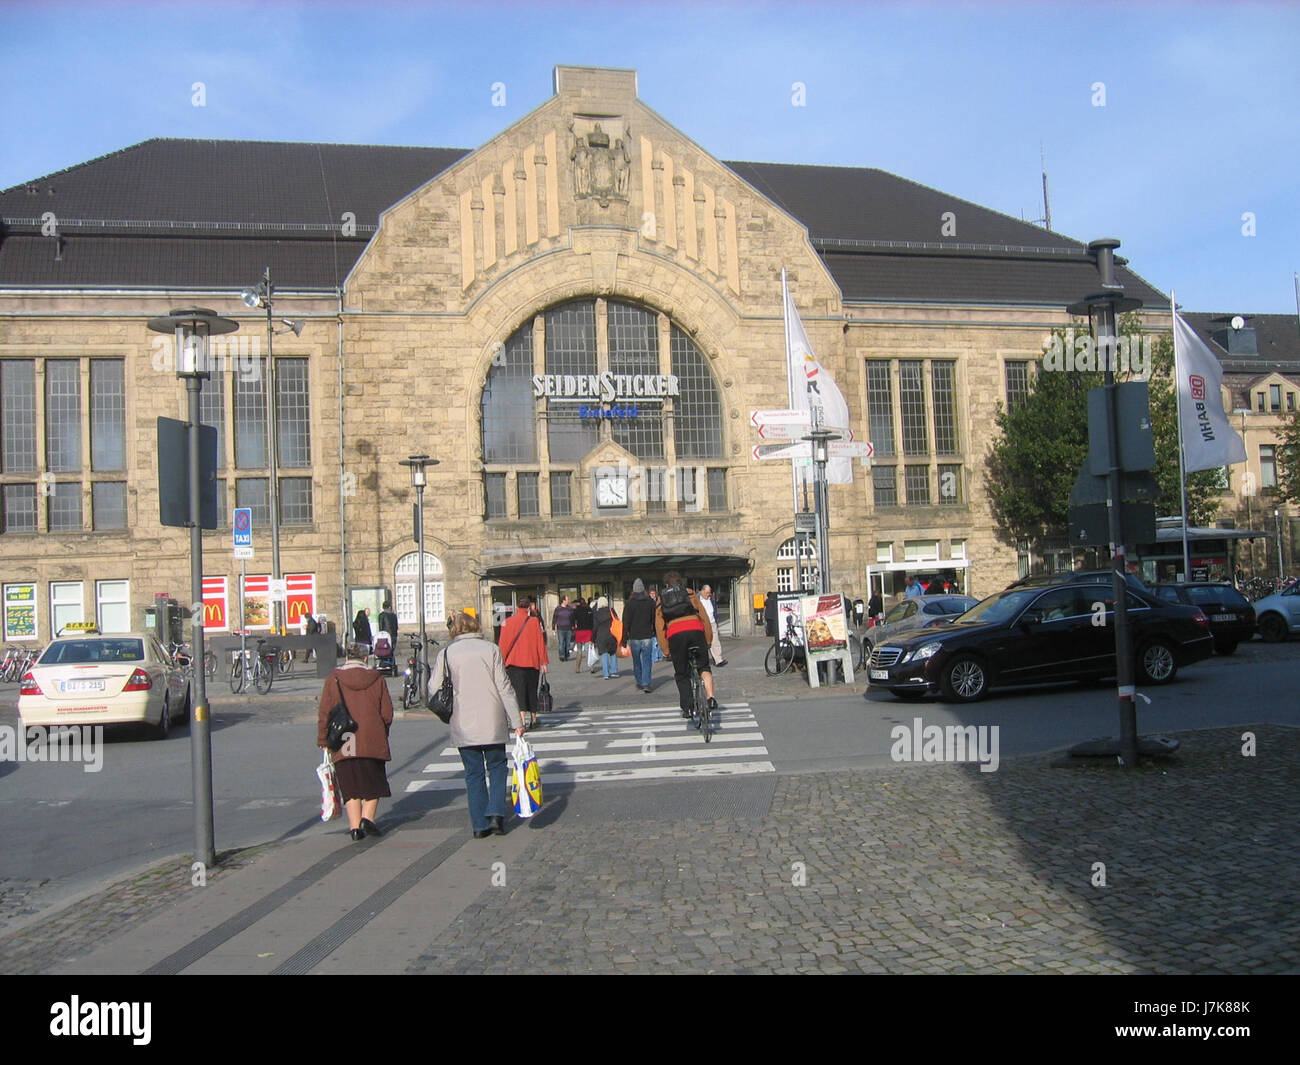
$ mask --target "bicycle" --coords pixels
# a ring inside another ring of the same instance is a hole
[[[188,643],[168,643],[168,650],[181,668],[192,671],[192,654]],[[209,679],[215,678],[218,666],[218,659],[216,653],[210,650],[205,650],[204,657],[204,674]]]
[[[700,660],[703,653],[699,647],[689,647],[688,652],[688,662],[692,696],[692,720],[697,730],[701,731],[706,744],[710,742],[715,729],[712,712],[709,707],[707,694],[703,683]]]
[[[767,676],[779,676],[794,668],[803,657],[804,651],[801,634],[796,626],[793,615],[786,615],[786,632],[768,649],[764,665]]]
[[[419,636],[407,635],[411,646],[407,667],[405,671],[402,698],[403,709],[409,709],[423,704],[427,681],[430,675],[427,655],[421,653]],[[435,648],[440,645],[434,637],[427,637],[427,646]]]
[[[232,653],[232,664],[230,674],[230,685],[233,693],[238,694],[242,692],[250,681],[260,694],[268,694],[275,676],[280,648],[274,646],[263,649],[267,641],[263,639],[258,639],[256,652],[246,649]]]
[[[292,673],[295,663],[295,654],[293,650],[285,648],[279,652],[277,664],[279,675],[287,675]]]

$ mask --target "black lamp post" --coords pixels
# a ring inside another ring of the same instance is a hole
[[[425,658],[426,641],[424,544],[423,493],[427,483],[425,471],[426,466],[436,465],[440,462],[420,453],[405,460],[400,460],[400,464],[409,468],[412,484],[416,492],[416,502],[414,508],[414,528],[418,559],[418,584],[416,592],[418,625],[420,642],[419,657],[421,686],[425,683],[428,676]]]
[[[209,376],[208,337],[237,331],[237,322],[217,316],[214,311],[200,308],[172,310],[170,315],[150,320],[147,325],[152,331],[175,334],[176,373],[185,383],[188,400],[188,458],[189,520],[191,547],[192,661],[192,682],[194,689],[191,726],[192,784],[196,836],[195,859],[208,867],[215,863],[210,720],[206,696],[206,673],[204,667],[204,618],[202,587],[202,549],[200,459],[200,399],[203,380]]]

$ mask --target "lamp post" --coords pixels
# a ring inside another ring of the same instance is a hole
[[[416,593],[417,614],[420,644],[418,661],[420,665],[420,682],[422,687],[427,678],[425,657],[426,639],[424,546],[423,493],[427,483],[425,467],[440,463],[424,454],[410,456],[407,460],[400,460],[400,464],[409,468],[411,476],[411,482],[416,492],[416,502],[414,506],[414,529],[418,560],[418,583]]]
[[[1283,555],[1282,532],[1280,521],[1280,509],[1276,507],[1274,511],[1278,558],[1278,573],[1279,581],[1284,580]]]
[[[820,422],[820,408],[815,408],[813,415],[813,429],[804,439],[810,441],[814,468],[814,506],[817,521],[818,557],[819,569],[818,592],[823,595],[829,593],[831,586],[829,551],[829,523],[826,467],[829,457],[828,441],[835,439],[840,439],[840,435],[823,428]]]
[[[278,446],[278,411],[273,343],[275,334],[291,331],[297,336],[301,335],[302,323],[283,320],[285,328],[277,331],[274,326],[274,291],[268,265],[258,286],[244,290],[241,298],[243,303],[250,308],[264,307],[266,312],[267,350],[265,391],[269,479],[268,498],[270,517],[272,578],[277,585],[281,578],[279,535]],[[282,599],[273,595],[271,599],[273,632],[283,635]]]
[[[1106,421],[1108,462],[1107,485],[1108,535],[1112,548],[1112,585],[1115,604],[1115,629],[1118,701],[1120,724],[1120,754],[1123,764],[1129,768],[1137,767],[1136,689],[1127,608],[1126,553],[1122,517],[1122,471],[1120,465],[1116,383],[1114,373],[1116,358],[1117,315],[1141,306],[1141,301],[1123,296],[1123,287],[1117,282],[1114,270],[1114,250],[1121,245],[1116,238],[1102,238],[1088,244],[1098,271],[1102,290],[1067,308],[1072,315],[1088,314],[1098,357],[1105,360]]]
[[[152,331],[175,334],[176,373],[185,383],[188,401],[188,475],[191,570],[192,680],[194,691],[191,727],[192,793],[195,816],[195,859],[208,867],[215,863],[210,719],[206,696],[206,672],[204,668],[204,616],[202,586],[202,549],[200,459],[200,399],[203,380],[209,376],[207,347],[209,337],[233,332],[239,328],[237,322],[217,316],[213,311],[200,308],[172,310],[170,315],[150,320],[147,325]]]

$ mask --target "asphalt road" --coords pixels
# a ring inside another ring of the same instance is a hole
[[[44,909],[100,887],[105,881],[194,846],[189,728],[179,727],[166,742],[150,741],[131,729],[116,730],[107,737],[101,772],[86,772],[82,764],[0,762],[0,889],[22,887]],[[774,698],[757,681],[732,672],[732,689],[748,693],[745,703],[724,697],[722,732],[708,749],[666,714],[664,749],[680,762],[714,772],[727,759],[727,740],[744,738],[744,751],[762,751],[778,774],[891,765],[892,729],[898,725],[997,725],[1001,759],[1061,749],[1081,740],[1118,733],[1114,685],[1019,689],[965,707],[932,699],[906,704],[885,693],[834,688],[815,697],[787,686]],[[299,677],[281,688],[275,713],[253,714],[242,703],[216,715],[213,742],[216,842],[220,851],[320,831],[315,770],[319,758],[309,717],[319,681]],[[1300,727],[1295,668],[1300,643],[1272,646],[1255,642],[1229,658],[1218,658],[1187,668],[1172,685],[1147,690],[1138,711],[1141,734],[1268,722]],[[447,728],[421,713],[394,723],[390,780],[394,798],[381,806],[381,816],[416,816],[427,810],[464,807],[463,789],[423,790],[446,742]],[[587,750],[591,741],[579,739],[584,720],[616,721],[618,712],[643,713],[649,699],[662,709],[668,690],[649,697],[619,694],[583,677],[590,691],[600,692],[611,711],[569,708],[531,737],[538,744]],[[0,698],[0,726],[18,726],[13,687]],[[576,788],[618,786],[579,781]]]

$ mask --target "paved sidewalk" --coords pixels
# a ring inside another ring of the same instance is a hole
[[[0,971],[11,973],[510,972],[523,954],[532,972],[1033,972],[1300,973],[1300,856],[1300,730],[1255,726],[1257,755],[1242,756],[1242,728],[1186,733],[1178,757],[1128,774],[1106,765],[1053,769],[1049,756],[1004,760],[996,773],[944,765],[552,790],[541,815],[489,840],[472,840],[463,806],[416,795],[388,806],[386,837],[355,845],[335,823],[298,841],[242,852],[192,888],[188,861],[173,861],[0,939]]]

